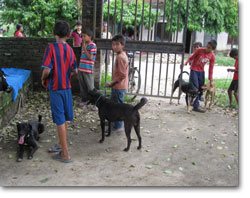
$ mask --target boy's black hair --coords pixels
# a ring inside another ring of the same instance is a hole
[[[93,31],[89,30],[91,29],[87,29],[83,31],[82,34],[86,34],[91,37],[92,40],[93,36]]]
[[[20,30],[21,27],[23,27],[22,24],[17,24],[16,27],[17,32],[19,30]]]
[[[200,42],[195,42],[194,41],[193,46],[198,45],[200,47],[202,47],[202,43]]]
[[[233,57],[238,56],[238,49],[234,48],[233,47],[230,51],[229,56],[233,58]]]
[[[125,46],[126,41],[124,37],[121,35],[115,35],[112,39],[112,41],[120,42],[121,44]]]
[[[211,45],[213,50],[216,49],[217,45],[217,41],[215,40],[211,40],[207,43]]]
[[[70,33],[70,28],[67,22],[65,21],[59,20],[61,21],[57,21],[54,27],[53,31],[54,35],[56,35],[60,37],[61,38],[62,38],[69,35]]]
[[[82,23],[79,19],[76,23],[76,26],[81,25],[82,25]]]

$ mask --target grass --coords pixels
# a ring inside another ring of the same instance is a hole
[[[219,66],[234,66],[235,62],[235,60],[233,58],[225,56],[222,52],[217,52],[216,55],[215,64]]]
[[[214,79],[214,81],[216,85],[216,90],[215,101],[219,107],[225,107],[228,103],[229,105],[229,99],[228,95],[227,90],[229,87],[231,83],[232,79]],[[233,94],[233,104],[232,108],[237,108],[238,106],[234,96]],[[208,79],[206,79],[206,84],[208,81]]]

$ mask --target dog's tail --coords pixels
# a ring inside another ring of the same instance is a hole
[[[185,73],[189,75],[190,74],[186,71],[183,71],[183,72],[179,74],[178,79],[180,79],[182,74]]]
[[[146,104],[148,100],[146,100],[148,99],[144,97],[142,98],[141,98],[140,102],[136,105],[135,105],[133,109],[136,110],[138,110]]]
[[[42,115],[39,115],[38,118],[38,122],[41,122],[42,120]]]

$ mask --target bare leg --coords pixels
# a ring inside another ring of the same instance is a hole
[[[59,125],[57,126],[59,139],[60,144],[62,149],[63,149],[62,154],[62,158],[66,160],[69,160],[70,159],[68,150],[67,141],[67,122],[63,123],[65,124]]]
[[[238,106],[238,93],[236,92],[234,92],[234,95]]]
[[[229,102],[231,105],[232,103],[232,91],[230,90],[228,90]]]

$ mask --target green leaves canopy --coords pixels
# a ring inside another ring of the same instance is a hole
[[[187,28],[192,31],[204,31],[211,34],[215,33],[217,34],[223,31],[228,32],[234,36],[238,35],[238,0],[190,0],[189,3],[189,12],[188,23]],[[167,22],[166,27],[167,31],[175,32],[177,29],[180,30],[184,27],[187,2],[187,0],[167,0],[165,10],[165,17]],[[126,27],[134,27],[135,19],[136,1],[134,0],[123,4],[123,25]],[[149,10],[150,8],[149,3],[145,2],[144,7],[144,12],[143,21],[141,20],[142,14],[142,0],[138,0],[137,17],[137,21],[136,23],[138,27],[142,22],[147,28],[149,25]],[[115,0],[110,0],[109,13],[110,13],[109,18],[114,20],[114,17],[117,23],[121,22],[122,0],[117,0],[115,5]],[[156,16],[157,14],[155,10],[151,10],[151,20],[150,24],[151,28],[156,21]],[[108,20],[108,1],[104,5],[104,20]],[[158,13],[158,16],[163,15],[163,10]],[[116,16],[115,13],[115,7],[116,5]],[[178,22],[178,16],[180,17]],[[170,20],[172,22],[170,25]]]
[[[129,3],[125,3],[125,1],[123,1],[123,9],[122,6],[122,0],[110,0],[110,3],[106,2],[104,5],[104,12],[103,10],[104,16],[104,20],[108,20],[108,17],[117,23],[121,23],[121,15],[123,12],[122,24],[127,28],[134,28],[135,22],[135,15],[136,15],[136,23],[138,27],[142,22],[146,27],[148,27],[152,28],[154,23],[156,22],[156,17],[157,13],[156,10],[151,9],[151,13],[150,10],[150,4],[145,2],[143,6],[143,0],[138,0],[137,5],[137,16],[135,13],[136,13],[136,1],[132,1]],[[108,10],[110,14],[108,15]]]
[[[0,9],[1,11],[0,16],[1,20],[0,23],[11,24],[15,24],[22,23],[26,34],[30,36],[41,36],[45,37],[48,36],[52,36],[53,28],[56,20],[64,20],[68,22],[71,26],[75,23],[79,16],[77,4],[76,0],[2,0],[3,5]]]

